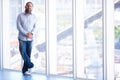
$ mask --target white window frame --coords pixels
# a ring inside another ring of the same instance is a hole
[[[103,0],[103,28],[104,26],[103,33],[103,38],[104,44],[103,42],[104,47],[103,45],[104,60],[104,80],[114,80],[114,0]]]
[[[5,24],[10,22],[9,21],[7,18],[9,17],[9,14],[5,14],[10,12],[8,12],[9,10],[9,6],[5,6],[8,5],[9,5],[9,0],[3,0],[3,9],[4,7],[3,12],[3,20],[2,18],[3,22],[3,30],[2,28],[3,32],[3,38],[2,36],[3,40],[3,46],[2,44],[3,48],[3,53],[7,53],[8,54],[3,54],[3,59],[4,57],[3,62],[3,66],[5,66],[5,68],[9,68],[10,66],[8,61],[10,61],[10,58],[7,57],[10,56],[10,45],[8,40],[10,39],[9,36],[9,26],[8,28],[9,24]]]
[[[84,1],[82,0],[73,0],[73,30],[74,34],[73,32],[74,36],[74,45],[73,43],[74,47],[74,56],[73,54],[74,58],[73,62],[74,60],[74,65],[73,66],[74,70],[72,71],[74,71],[73,76],[74,74],[74,78],[85,78],[84,69],[84,14],[83,16],[84,12],[83,11],[84,7],[83,9],[84,5]]]
[[[3,50],[3,45],[2,47],[3,43],[3,34],[2,36],[3,32],[3,28],[2,30],[3,22],[3,16],[2,18],[3,14],[3,0],[1,0],[0,3],[0,25],[1,23],[0,28],[0,69],[4,68],[3,67],[2,63],[3,65],[3,54],[2,56]]]
[[[47,37],[47,52],[46,50],[47,54],[47,75],[53,74],[52,75],[56,74],[57,70],[57,66],[56,51],[56,43],[57,45],[56,36],[57,38],[56,33],[57,35],[56,30],[56,0],[46,0],[46,13],[47,11],[46,16],[46,22],[47,20],[46,24],[47,32],[46,31]]]
[[[104,43],[103,44],[104,62],[104,79],[102,80],[114,80],[114,4],[113,0],[103,0],[103,28],[104,26],[103,33],[103,39]],[[83,4],[84,6],[83,0],[73,0],[73,17],[74,35],[74,54],[75,52],[73,63],[74,61],[74,66],[73,64],[74,70],[74,78],[77,78],[78,74],[76,73],[81,72],[77,70],[79,65],[81,65],[77,62],[80,62],[75,58],[78,58],[78,53],[82,53],[83,51],[83,39],[77,37],[79,36],[80,34],[82,38],[84,38],[82,30],[85,28],[81,27],[78,26],[84,26],[83,21],[83,8],[82,10]],[[55,53],[51,53],[56,49],[53,49],[57,47],[56,46],[52,47],[50,46],[53,46],[52,42],[54,41],[51,41],[56,39],[56,37],[51,37],[51,35],[54,36],[56,35],[52,33],[53,29],[54,31],[56,30],[55,23],[56,22],[52,23],[53,18],[55,20],[55,12],[54,15],[52,11],[55,9],[55,5],[53,5],[53,1],[55,4],[56,0],[46,0],[46,18],[46,31],[47,43],[46,54],[47,59],[46,60],[47,64],[46,69],[47,69],[46,74],[49,75],[50,73],[54,73],[54,71],[51,71],[51,68],[53,68],[53,60],[52,58]],[[3,69],[3,54],[4,50],[3,49],[4,47],[3,42],[4,38],[3,37],[4,30],[3,29],[3,21],[4,23],[3,16],[5,16],[1,13],[5,12],[3,10],[3,0],[1,0],[0,3],[1,8],[0,9],[0,27],[0,69]],[[82,48],[81,49],[80,52],[78,47]],[[79,24],[79,20],[81,23],[83,24]],[[83,71],[80,73],[83,74]],[[56,63],[55,60],[54,63]],[[80,76],[83,77],[83,76],[84,75]],[[54,42],[56,42],[55,40]],[[83,56],[82,54],[81,56]],[[83,68],[82,66],[81,68]]]

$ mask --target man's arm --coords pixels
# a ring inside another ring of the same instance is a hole
[[[31,32],[33,35],[35,31],[36,31],[37,27],[36,25],[37,21],[35,14],[34,16],[34,22],[35,22],[33,26],[33,30],[32,28]]]
[[[26,36],[27,36],[27,34],[28,32],[24,30],[21,24],[20,14],[17,18],[17,28],[19,31],[21,33]]]

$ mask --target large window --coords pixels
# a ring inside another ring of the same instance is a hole
[[[102,80],[103,78],[103,46],[102,48],[103,44],[103,33],[102,18],[102,0],[85,0],[85,13],[84,17],[85,19],[84,24],[85,22],[84,26],[85,24],[84,29],[84,51],[85,71],[86,77],[89,79],[93,79]]]
[[[120,64],[120,18],[119,20],[120,14],[120,9],[119,4],[120,6],[120,0],[115,0],[114,3],[115,8],[114,6],[115,14],[114,12],[115,18],[114,16],[115,20],[114,22],[115,22],[114,28],[115,30],[114,36],[115,34],[115,48],[114,46],[115,51],[114,54],[115,60],[114,64],[115,62],[115,76],[116,80],[119,79],[120,75],[120,68],[119,70]]]
[[[4,7],[4,12],[3,12],[5,15],[2,17],[5,19],[3,23],[3,37],[4,35],[3,41],[4,39],[3,44],[5,48],[3,51],[5,54],[3,54],[3,68],[11,69],[16,70],[21,70],[22,62],[22,58],[19,52],[18,35],[17,27],[16,25],[16,21],[18,14],[24,11],[25,10],[21,8],[23,7],[24,9],[24,5],[22,6],[23,2],[22,4],[23,1],[25,5],[27,1],[27,0],[24,1],[20,0],[5,0],[3,5],[8,7]],[[43,0],[37,1],[39,0],[34,0],[32,1],[34,5],[33,12],[36,15],[37,19],[37,29],[34,36],[35,36],[34,43],[33,42],[32,59],[33,63],[34,61],[35,67],[31,70],[34,72],[45,73],[46,64],[45,59],[45,52],[46,50],[45,45],[46,47],[45,42],[45,1]],[[7,13],[9,13],[9,14],[5,14]]]
[[[72,28],[72,0],[57,0],[56,3],[56,7],[57,25],[56,27],[57,31],[57,47],[56,45],[57,49],[56,47],[57,51],[56,49],[57,53],[56,51],[57,57],[56,55],[57,59],[57,74],[59,75],[63,75],[72,76],[73,72],[73,70],[72,66],[73,68],[72,64],[73,66],[72,59],[73,61],[72,54],[73,50],[72,46],[73,48],[73,44],[72,39],[73,41],[72,33],[73,35]]]
[[[112,64],[112,51],[113,51],[111,46],[113,41],[112,37],[112,23],[108,23],[108,21],[111,21],[112,14],[109,19],[108,14],[109,9],[107,8],[113,5],[112,4],[108,4],[107,5],[108,0],[104,1],[105,0],[2,0],[3,2],[2,10],[0,10],[1,12],[3,9],[3,16],[2,14],[3,20],[2,27],[2,29],[0,25],[0,27],[3,31],[0,35],[4,35],[2,37],[1,36],[2,40],[0,43],[3,42],[0,46],[4,47],[2,49],[2,53],[0,50],[0,55],[2,55],[3,62],[3,66],[2,67],[6,69],[19,70],[21,71],[23,62],[22,63],[22,58],[19,52],[18,35],[18,33],[16,25],[16,19],[18,14],[24,11],[24,6],[28,1],[32,1],[34,5],[33,9],[33,13],[36,15],[37,19],[37,30],[35,31],[35,35],[33,45],[32,55],[31,57],[34,64],[35,65],[32,71],[37,73],[41,73],[49,75],[56,75],[63,76],[93,80],[105,80],[104,75],[108,77],[110,75],[114,73],[106,73],[113,70],[108,66],[111,61]],[[119,77],[120,76],[119,65],[120,60],[119,49],[120,38],[119,34],[120,32],[119,17],[118,19],[120,9],[119,8],[120,2],[119,0],[115,0],[115,77]],[[110,3],[112,3],[112,1],[110,0]],[[108,25],[109,27],[110,25],[109,30],[108,29]],[[108,31],[110,30],[111,32]],[[107,43],[110,42],[109,44]],[[109,69],[111,70],[106,70]]]
[[[45,73],[46,71],[46,40],[45,36],[46,38],[45,34],[46,36],[45,31],[46,30],[45,23],[45,0],[31,0],[31,3],[32,1],[34,5],[33,9],[33,13],[36,15],[37,19],[37,29],[34,35],[35,37],[33,47],[32,54],[31,58],[32,56],[32,60],[34,64],[34,68],[33,69],[32,68],[33,72],[41,73]],[[25,3],[29,1],[30,0],[25,0]]]
[[[3,48],[4,46],[3,53],[4,53],[3,56],[3,68],[6,68],[16,70],[21,70],[21,57],[19,53],[18,44],[17,33],[16,22],[16,18],[19,12],[20,13],[22,10],[21,6],[22,2],[23,1],[15,0],[7,0],[2,2],[5,4],[2,6],[5,6],[3,12],[3,27],[4,25],[3,30],[3,37],[4,35],[3,40],[3,46],[4,44]],[[7,14],[8,13],[10,14]]]

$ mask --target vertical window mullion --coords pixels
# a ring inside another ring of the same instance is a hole
[[[48,21],[49,17],[48,15],[49,15],[48,11],[49,13],[49,7],[48,3],[49,5],[49,0],[45,0],[45,20],[46,24],[45,22],[46,30],[46,74],[48,77],[50,73],[49,70],[50,70],[49,63],[49,31],[48,33],[49,29],[48,27],[49,25],[49,19]]]
[[[2,5],[3,0],[1,0],[0,3],[1,8],[0,9],[0,13],[1,11],[0,16],[0,25],[1,23],[0,28],[0,69],[4,68],[3,67],[2,63],[3,65],[3,57],[2,52],[3,54],[3,48],[2,43],[3,39],[2,35],[3,37],[3,31],[2,33],[3,27],[3,19],[2,14],[3,16],[2,12],[3,14],[3,3]]]
[[[76,11],[75,13],[76,9],[76,0],[72,0],[72,18],[73,32],[73,55],[72,53],[73,57],[73,78],[77,79],[76,78],[77,74],[77,70],[76,67],[77,69],[76,65],[77,67],[76,62],[76,47],[75,42],[76,38],[75,40],[76,36],[76,32],[75,34],[76,30],[76,27],[75,29],[76,23]]]
[[[103,34],[104,36],[103,40],[104,44],[103,49],[104,47],[104,53],[103,51],[104,55],[104,80],[114,80],[114,24],[113,26],[114,16],[113,18],[114,14],[113,16],[114,9],[114,5],[113,0],[103,0],[103,25],[104,29],[103,32],[104,30]]]
[[[74,29],[75,33],[75,44],[74,42],[75,46],[76,58],[77,59],[76,62],[77,60],[76,64],[77,62],[76,66],[77,70],[76,68],[77,72],[76,70],[77,74],[76,76],[79,78],[84,78],[85,77],[84,74],[84,17],[83,13],[84,13],[83,9],[84,5],[83,7],[84,3],[84,1],[82,0],[76,0],[76,2],[75,6],[76,4],[75,9],[76,7],[75,14],[75,18],[76,16],[75,21],[76,21],[75,24],[75,31]]]
[[[57,43],[56,38],[57,37],[56,34],[57,34],[56,31],[56,0],[49,0],[48,5],[48,11],[49,9],[48,16],[48,28],[49,26],[48,31],[48,49],[49,53],[48,51],[49,57],[49,64],[48,62],[49,69],[49,73],[52,74],[56,74],[57,70],[57,66],[56,51],[56,41]]]

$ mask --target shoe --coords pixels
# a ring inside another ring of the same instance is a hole
[[[31,73],[31,68],[30,69],[29,67],[28,72]]]
[[[27,70],[26,72],[22,74],[26,75],[30,75],[32,74],[28,71]]]
[[[28,64],[28,68],[33,68],[34,66],[35,65],[31,62],[32,63]]]

